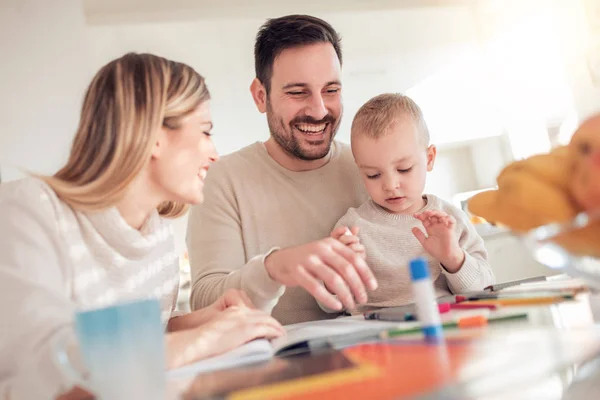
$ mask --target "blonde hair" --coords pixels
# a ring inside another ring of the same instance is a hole
[[[61,199],[75,209],[86,211],[98,210],[114,206],[124,195],[126,189],[149,161],[156,137],[161,127],[174,130],[179,128],[182,119],[210,97],[204,78],[189,66],[150,54],[129,53],[103,66],[90,83],[85,95],[79,124],[67,164],[54,175],[41,177],[57,194]],[[161,204],[157,207],[159,214],[165,217],[175,218],[186,212],[188,205],[169,201]]]
[[[396,93],[385,93],[372,98],[363,105],[357,112],[352,123],[351,130],[351,137],[354,138],[358,135],[363,135],[375,139],[377,139],[389,133],[395,125],[399,122],[401,118],[407,116],[411,118],[416,125],[419,132],[421,141],[428,147],[430,139],[429,131],[420,108],[410,97]]]

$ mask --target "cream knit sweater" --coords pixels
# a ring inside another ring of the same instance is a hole
[[[77,309],[107,305],[123,300],[151,297],[160,298],[164,324],[168,321],[176,300],[179,280],[178,269],[178,258],[174,251],[174,241],[171,225],[156,213],[152,214],[140,231],[131,228],[114,208],[96,213],[86,213],[75,211],[60,200],[52,190],[40,180],[29,178],[17,182],[3,183],[0,187],[0,318],[0,399],[50,399],[71,386],[52,363],[51,344],[57,335],[73,336],[73,315]]]
[[[487,261],[487,253],[483,241],[467,218],[466,214],[452,205],[433,195],[426,195],[427,204],[421,211],[440,210],[456,218],[455,232],[461,248],[465,251],[465,262],[457,273],[448,273],[436,259],[427,254],[411,231],[414,226],[424,230],[422,223],[411,215],[402,215],[389,213],[371,200],[356,208],[351,208],[338,222],[335,226],[356,226],[360,229],[358,235],[366,249],[367,263],[375,275],[379,285],[376,290],[368,293],[368,303],[352,312],[363,312],[368,308],[398,306],[413,302],[410,276],[408,266],[410,260],[416,257],[425,257],[429,263],[430,274],[438,297],[454,293],[481,290],[495,281],[494,275]]]

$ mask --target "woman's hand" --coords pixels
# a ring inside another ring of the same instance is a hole
[[[268,314],[262,311],[249,308],[245,306],[230,306],[218,313],[206,323],[195,328],[180,331],[167,334],[167,360],[168,368],[176,368],[198,360],[226,352],[255,339],[261,338],[272,339],[285,335],[285,330],[277,321]]]
[[[223,311],[228,308],[233,306],[242,307],[246,307],[252,309],[256,308],[250,299],[245,292],[240,290],[234,289],[228,289],[218,300],[208,307],[214,311],[212,312],[218,312]]]
[[[245,292],[235,289],[228,289],[219,299],[209,306],[178,317],[172,318],[169,322],[168,331],[173,332],[186,329],[191,329],[207,323],[218,314],[228,308],[233,306],[243,308],[255,309],[255,307]]]

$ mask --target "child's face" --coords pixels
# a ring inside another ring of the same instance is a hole
[[[431,145],[428,149],[419,139],[420,137],[416,126],[410,118],[399,122],[393,127],[391,132],[377,139],[359,135],[352,140],[352,148],[355,160],[360,170],[367,190],[373,201],[390,212],[398,214],[413,214],[423,207],[422,197],[426,179],[426,173],[432,170],[434,164],[436,152],[435,146]]]

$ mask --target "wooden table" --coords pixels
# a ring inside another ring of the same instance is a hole
[[[528,319],[492,325],[484,328],[446,331],[446,340],[440,344],[425,344],[419,334],[392,341],[363,344],[336,351],[332,350],[284,358],[277,358],[265,363],[205,374],[196,377],[180,396],[184,399],[329,399],[348,399],[443,398],[447,399],[480,398],[498,399],[533,398],[559,398],[564,394],[579,396],[583,386],[579,372],[580,368],[593,376],[600,388],[600,362],[595,359],[600,353],[600,326],[594,322],[600,320],[600,299],[585,294],[578,296],[577,300],[549,306],[527,307]],[[589,398],[585,389],[584,397],[569,397],[570,399]],[[584,383],[594,382],[588,378]]]

